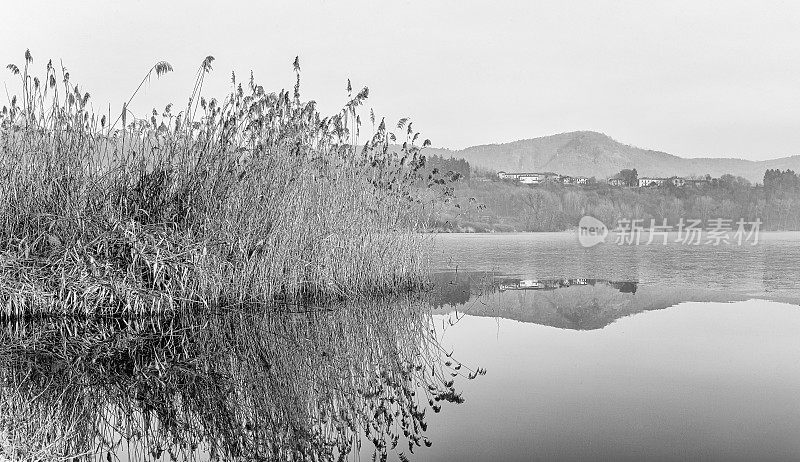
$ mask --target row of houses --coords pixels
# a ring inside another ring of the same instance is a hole
[[[638,187],[658,187],[670,182],[677,187],[683,187],[688,185],[693,186],[697,186],[709,183],[709,179],[692,179],[680,177],[663,178],[647,177],[638,178]],[[627,186],[624,179],[620,178],[612,178],[608,180],[608,184],[612,186]]]
[[[548,172],[544,173],[509,173],[501,171],[497,173],[500,180],[515,180],[525,184],[540,184],[548,182],[557,183],[568,185],[583,185],[588,184],[589,179],[586,177],[575,177]]]
[[[525,173],[512,173],[501,171],[497,173],[500,180],[513,180],[521,183],[534,185],[546,183],[558,183],[566,185],[585,185],[589,183],[589,178],[580,176],[574,177],[550,172],[540,173],[531,172]],[[697,186],[711,182],[708,178],[698,179],[693,179],[681,177],[662,178],[650,177],[639,177],[637,187],[654,187],[661,186],[670,181],[675,187],[693,186]],[[624,179],[615,177],[607,180],[608,184],[612,186],[622,187],[628,185]]]

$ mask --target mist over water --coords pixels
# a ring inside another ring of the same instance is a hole
[[[583,249],[574,233],[536,233],[467,235],[441,234],[435,238],[439,245],[434,256],[434,265],[438,271],[488,271],[525,278],[541,279],[556,278],[595,278],[620,281],[636,281],[640,287],[681,291],[707,290],[737,297],[753,297],[777,300],[783,299],[800,300],[800,267],[795,262],[800,261],[800,233],[789,232],[783,233],[761,232],[757,245],[686,245],[672,242],[668,245],[658,245],[659,240],[649,245],[617,245],[612,235],[603,244]]]

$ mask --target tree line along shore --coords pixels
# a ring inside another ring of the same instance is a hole
[[[426,167],[445,172],[454,180],[449,185],[449,195],[428,208],[425,218],[426,230],[434,232],[521,232],[562,231],[574,228],[582,216],[591,215],[611,227],[621,219],[677,223],[681,218],[705,220],[714,219],[762,221],[762,230],[800,230],[800,177],[791,170],[766,170],[763,182],[754,184],[742,177],[723,175],[718,178],[699,177],[694,181],[675,182],[671,178],[643,185],[635,169],[624,170],[607,181],[590,178],[584,183],[544,180],[531,185],[516,178],[500,178],[497,172],[474,169],[466,160],[431,156]]]

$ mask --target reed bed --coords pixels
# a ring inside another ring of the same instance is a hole
[[[271,93],[251,79],[243,83],[232,76],[232,92],[221,100],[202,95],[203,80],[212,69],[213,57],[205,58],[198,70],[196,83],[187,105],[180,111],[170,105],[145,119],[134,117],[128,108],[138,89],[117,116],[92,112],[89,94],[73,84],[67,71],[47,62],[43,76],[32,76],[33,57],[27,52],[23,66],[8,65],[23,90],[0,112],[0,316],[145,314],[161,313],[195,305],[313,303],[413,289],[424,282],[426,240],[416,232],[420,223],[419,205],[412,188],[425,162],[419,135],[405,118],[390,130],[370,112],[371,135],[362,136],[361,108],[368,95],[367,88],[355,93],[348,82],[348,99],[341,112],[324,117],[313,102],[300,99],[300,63],[295,59],[295,88]],[[167,62],[159,62],[147,73],[140,86],[173,70]]]
[[[452,352],[444,352],[435,337],[429,306],[414,295],[401,295],[367,304],[348,303],[336,310],[299,313],[240,310],[199,315],[184,312],[174,317],[57,319],[21,319],[6,321],[0,332],[0,460],[56,460],[85,454],[89,460],[342,460],[363,448],[376,459],[385,460],[393,452],[406,459],[435,443],[426,438],[427,417],[446,403],[462,403],[454,381],[472,379],[484,372],[455,361]]]

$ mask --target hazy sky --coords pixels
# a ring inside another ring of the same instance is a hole
[[[198,66],[206,54],[217,57],[204,94],[220,97],[228,92],[231,70],[244,80],[252,69],[259,83],[274,90],[293,85],[291,63],[296,54],[301,58],[304,98],[317,100],[323,112],[335,112],[345,101],[346,78],[351,78],[355,87],[370,86],[369,106],[389,120],[411,115],[416,127],[436,145],[454,148],[528,138],[576,130],[598,130],[628,144],[662,150],[686,157],[725,156],[761,159],[800,154],[800,2],[602,1],[348,1],[314,0],[275,3],[259,1],[245,2],[79,0],[71,2],[8,1],[2,8],[0,63],[21,63],[25,48],[31,48],[36,70],[43,71],[48,58],[63,61],[80,87],[90,92],[95,109],[111,107],[115,114],[152,64],[161,59],[169,61],[176,71],[150,84],[132,107],[143,117],[154,105],[161,108],[168,102],[185,104]],[[17,92],[17,82],[3,69],[8,92]]]

